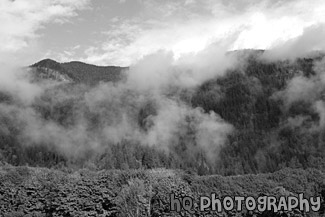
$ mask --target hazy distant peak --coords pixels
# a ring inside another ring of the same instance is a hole
[[[74,61],[62,63],[56,61],[51,59],[44,59],[30,66],[32,68],[37,68],[40,75],[41,74],[44,78],[44,74],[48,73],[48,70],[52,70],[56,71],[56,74],[60,74],[69,77],[72,81],[77,82],[88,84],[96,84],[101,81],[106,82],[114,81],[119,81],[121,78],[123,69],[124,71],[128,67],[108,66],[98,66],[78,61]]]

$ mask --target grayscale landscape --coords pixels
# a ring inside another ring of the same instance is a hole
[[[0,0],[1,41],[0,54],[0,217],[105,216],[152,216],[208,216],[281,217],[324,216],[325,209],[325,3],[320,0],[261,1],[233,0],[228,1],[190,0],[171,1],[149,0],[126,0],[94,1],[82,0],[54,1]],[[303,193],[306,198],[320,197],[320,205],[318,211],[305,211],[298,208],[272,211],[246,210],[200,211],[200,197],[215,193],[219,198],[240,196],[257,198],[261,196],[288,197]],[[191,212],[185,209],[178,212],[172,210],[171,194],[181,198],[190,197],[195,203]]]

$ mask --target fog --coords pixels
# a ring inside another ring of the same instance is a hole
[[[125,81],[101,83],[95,86],[89,86],[82,84],[61,82],[53,80],[35,79],[35,71],[21,66],[13,66],[0,69],[1,82],[0,91],[8,99],[0,102],[0,116],[10,124],[1,124],[2,133],[12,133],[13,128],[20,144],[27,146],[43,145],[67,157],[76,159],[90,153],[100,153],[106,148],[113,144],[118,144],[125,140],[156,148],[164,151],[168,154],[173,146],[185,141],[189,151],[194,156],[197,151],[203,151],[211,162],[217,158],[221,147],[225,144],[227,137],[233,130],[233,126],[225,121],[213,112],[205,113],[202,109],[192,107],[190,101],[186,99],[199,85],[208,80],[223,75],[227,69],[235,66],[236,60],[231,56],[227,56],[224,47],[213,45],[199,53],[187,54],[176,59],[172,52],[162,51],[146,56],[130,67]]]

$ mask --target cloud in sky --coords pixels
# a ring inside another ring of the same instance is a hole
[[[143,56],[161,49],[172,50],[176,58],[185,53],[200,51],[210,44],[216,41],[236,36],[229,49],[241,49],[245,48],[268,49],[278,45],[285,41],[292,39],[301,35],[304,31],[304,29],[321,22],[325,20],[325,6],[321,0],[307,1],[300,0],[294,1],[247,1],[243,0],[239,1],[162,1],[141,1],[142,9],[140,13],[135,16],[116,19],[104,33],[106,40],[97,42],[97,46],[93,46],[86,50],[83,60],[89,62],[100,64],[110,63],[118,65],[130,65]]]
[[[310,53],[314,51],[318,51],[325,50],[325,40],[324,42],[325,34],[325,22],[320,24],[311,26],[304,29],[302,34],[297,37],[288,40],[273,47],[271,51],[264,54],[265,57],[272,60],[287,59],[294,59],[298,57],[302,56],[307,53]]]
[[[61,25],[69,21],[69,18],[76,16],[78,10],[84,9],[89,5],[89,0],[0,0],[0,39],[1,43],[0,50],[0,61],[1,65],[0,74],[0,91],[8,91],[14,95],[22,99],[24,103],[29,103],[38,95],[42,92],[43,88],[39,86],[30,83],[28,74],[17,68],[31,64],[36,59],[41,57],[43,51],[38,42],[43,36],[39,33],[39,29],[46,28],[48,23],[57,23]]]
[[[325,5],[322,0],[290,0],[286,1],[278,0],[265,0],[261,1],[253,0],[182,0],[178,1],[166,0],[114,0],[104,1],[70,0],[66,1],[60,0],[50,1],[34,0],[32,4],[28,4],[27,0],[18,0],[14,1],[2,0],[0,4],[0,21],[5,24],[0,31],[0,39],[5,43],[0,49],[10,51],[19,51],[19,49],[26,48],[37,41],[43,55],[39,55],[36,60],[46,57],[57,59],[60,61],[79,60],[100,65],[119,65],[124,66],[132,64],[142,57],[162,49],[172,51],[177,58],[184,54],[203,50],[206,46],[219,41],[232,39],[228,49],[236,49],[251,48],[266,49],[275,47],[286,41],[290,40],[303,34],[305,28],[325,22]],[[81,10],[87,7],[92,10]]]
[[[38,39],[40,36],[37,31],[41,28],[45,28],[47,23],[63,23],[67,22],[69,18],[77,15],[76,11],[84,8],[88,5],[88,0],[31,0],[33,1],[25,0],[0,0],[0,21],[1,25],[0,32],[0,39],[1,43],[0,52],[2,57],[9,54],[22,52],[23,49],[30,49],[35,43],[35,39]]]

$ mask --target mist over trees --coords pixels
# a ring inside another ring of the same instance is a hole
[[[43,166],[53,168],[89,168],[97,170],[106,169],[170,168],[190,170],[201,175],[206,174],[216,174],[229,175],[278,171],[284,167],[324,169],[324,123],[325,105],[323,101],[323,68],[322,54],[294,60],[270,60],[263,57],[263,51],[247,51],[236,60],[222,72],[205,74],[200,77],[199,71],[205,69],[202,63],[195,65],[199,72],[189,71],[191,77],[184,79],[184,70],[170,65],[170,59],[167,54],[152,56],[134,68],[99,67],[76,62],[62,64],[49,60],[42,61],[24,70],[30,84],[41,89],[30,102],[25,102],[16,95],[9,91],[2,90],[0,96],[0,162],[15,165]],[[145,84],[143,80],[133,81],[131,72],[138,76],[148,68],[148,64],[153,61],[161,64],[162,70],[171,71],[164,78],[161,74],[149,75],[149,81],[158,83]],[[192,78],[203,81],[198,85],[188,82]],[[173,78],[174,74],[183,76]]]

